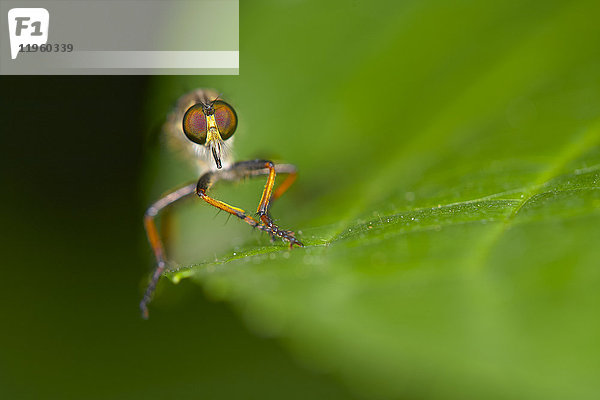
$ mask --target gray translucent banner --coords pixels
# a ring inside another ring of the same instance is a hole
[[[105,0],[1,1],[0,9],[0,75],[148,74],[239,75],[239,9],[238,0],[181,0],[169,1],[123,0],[119,1]]]

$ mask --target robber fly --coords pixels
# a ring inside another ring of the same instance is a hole
[[[164,196],[150,206],[144,215],[144,224],[148,238],[156,259],[156,267],[140,304],[143,318],[148,318],[148,306],[159,279],[166,267],[166,258],[163,244],[158,232],[155,221],[161,210],[186,197],[195,194],[210,205],[237,217],[254,227],[269,234],[273,242],[276,237],[288,242],[291,248],[295,245],[304,246],[295,236],[293,231],[280,229],[273,221],[269,213],[270,203],[281,196],[292,184],[296,177],[296,167],[290,164],[275,164],[271,161],[260,159],[233,163],[231,149],[238,120],[237,115],[231,105],[221,99],[216,91],[208,89],[197,89],[183,96],[179,99],[175,108],[169,115],[165,124],[165,131],[172,146],[181,152],[187,152],[195,160],[200,177],[197,182],[191,183]],[[208,195],[208,191],[214,183],[220,180],[233,181],[266,174],[267,178],[255,216],[250,215],[240,208],[229,205]],[[287,174],[286,179],[274,190],[276,173]]]

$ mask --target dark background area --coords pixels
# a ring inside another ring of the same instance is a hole
[[[138,305],[145,280],[153,265],[141,222],[146,201],[140,184],[147,146],[158,143],[155,132],[147,132],[142,118],[149,77],[118,77],[4,77],[2,81],[1,184],[2,256],[0,354],[0,397],[5,399],[22,398],[212,398],[346,398],[350,395],[324,375],[299,367],[275,340],[253,336],[227,305],[208,301],[197,286],[184,281],[176,287],[164,279],[150,321],[140,319]]]

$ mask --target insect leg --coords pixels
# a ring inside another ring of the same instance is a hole
[[[273,192],[271,197],[271,201],[276,200],[284,194],[295,181],[297,177],[296,167],[291,164],[275,164],[275,169],[277,173],[283,173],[287,175],[284,180],[278,186]]]
[[[218,180],[237,180],[238,178],[234,171],[233,170],[233,166],[226,170],[214,171],[208,172],[201,176],[196,185],[195,190],[197,195],[209,204],[238,217],[253,227],[258,227],[260,223],[252,217],[246,214],[243,209],[235,207],[216,199],[210,197],[207,193],[211,186]]]
[[[267,160],[253,160],[235,163],[230,169],[230,173],[239,179],[246,176],[268,175],[266,182],[257,211],[261,223],[258,227],[267,232],[273,237],[278,237],[289,242],[291,247],[294,245],[303,246],[301,242],[294,237],[294,232],[280,229],[272,220],[269,214],[270,202],[282,195],[291,185],[296,177],[296,170],[294,166],[290,164],[282,164],[276,165],[272,162]],[[288,174],[288,176],[274,192],[273,190],[275,180],[276,172]]]
[[[268,218],[269,224],[265,224],[261,219],[261,223],[245,213],[242,209],[226,204],[207,195],[209,189],[217,180],[227,180],[232,181],[254,176],[269,174],[269,178],[273,177],[266,183],[271,185],[268,193],[262,196],[267,204],[282,195],[295,180],[296,174],[295,166],[288,164],[274,165],[275,171],[289,175],[273,193],[274,173],[264,164],[268,161],[257,160],[261,162],[254,161],[237,163],[228,169],[204,174],[197,183],[190,184],[168,194],[151,205],[145,212],[144,223],[148,238],[156,258],[157,265],[139,307],[144,318],[148,318],[148,306],[159,279],[166,267],[166,262],[164,246],[157,229],[155,219],[161,211],[175,202],[186,197],[191,194],[195,193],[208,203],[243,220],[252,226],[289,241],[291,245],[303,246],[298,240],[293,237],[293,232],[281,230]]]
[[[147,306],[151,299],[158,281],[166,266],[164,247],[156,226],[155,219],[160,211],[175,202],[195,192],[196,184],[192,183],[166,195],[154,203],[146,210],[144,218],[144,225],[146,230],[147,236],[153,250],[156,260],[157,265],[153,273],[149,284],[147,287],[140,305],[143,318],[148,319],[148,310]]]

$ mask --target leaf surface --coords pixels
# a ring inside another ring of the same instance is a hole
[[[222,216],[206,223],[208,212],[200,205],[180,218],[188,233],[179,250],[205,248],[203,255],[169,275],[174,280],[190,277],[215,297],[232,302],[252,327],[263,334],[280,336],[300,358],[316,368],[333,371],[357,391],[373,398],[593,398],[600,390],[600,322],[600,246],[600,12],[596,2],[460,2],[456,4],[431,1],[373,6],[360,3],[271,3],[242,6],[242,63],[240,77],[163,79],[156,90],[172,100],[180,86],[214,86],[226,94],[241,116],[236,148],[239,159],[256,157],[268,150],[299,167],[300,177],[295,186],[273,206],[272,212],[281,227],[294,229],[307,247],[288,250],[284,243],[269,244],[268,238],[247,233],[240,222],[222,226]],[[263,183],[257,182],[250,189],[215,187],[213,195],[252,211]]]

